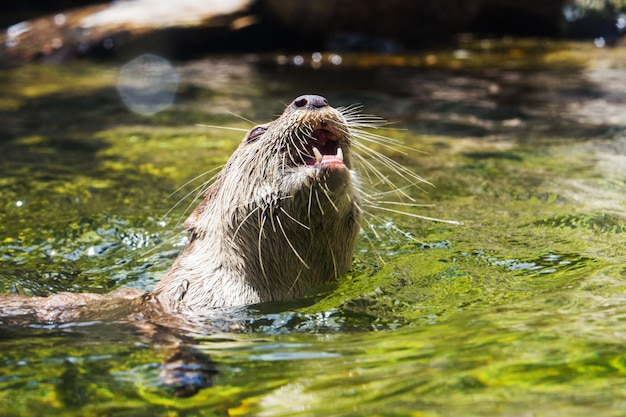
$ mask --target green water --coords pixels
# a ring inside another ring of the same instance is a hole
[[[119,66],[82,63],[31,66],[0,72],[0,168],[1,172],[0,291],[5,294],[47,295],[61,291],[104,293],[124,285],[149,290],[179,252],[183,237],[179,223],[191,198],[164,214],[210,174],[171,194],[189,180],[225,162],[242,133],[195,126],[200,123],[245,128],[251,125],[232,114],[263,123],[281,112],[284,103],[305,92],[325,95],[334,106],[362,102],[366,111],[395,122],[385,133],[422,152],[380,149],[422,175],[436,186],[409,190],[423,207],[400,207],[414,214],[463,222],[459,225],[427,221],[373,210],[349,275],[299,301],[239,309],[204,327],[193,343],[217,365],[212,386],[189,398],[175,398],[159,379],[159,368],[171,348],[138,335],[133,325],[109,320],[61,325],[8,318],[0,326],[0,416],[211,416],[215,415],[304,416],[617,416],[626,415],[626,196],[626,62],[624,50],[596,49],[586,44],[502,43],[463,45],[463,51],[443,51],[403,57],[346,56],[340,66],[325,63],[321,68],[276,64],[272,57],[221,57],[176,65],[181,81],[175,106],[151,116],[136,115],[123,107],[116,90]]]

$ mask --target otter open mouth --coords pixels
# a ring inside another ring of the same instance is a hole
[[[312,132],[305,145],[307,149],[307,155],[305,158],[306,165],[317,167],[328,167],[332,168],[344,166],[343,152],[339,145],[339,139],[335,133],[328,129],[324,128],[315,128]]]

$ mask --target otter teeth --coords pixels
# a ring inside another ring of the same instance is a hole
[[[323,155],[322,154],[316,147],[314,147],[312,148],[316,161],[316,163],[321,163],[323,159]]]
[[[343,156],[343,152],[341,148],[337,148],[337,150],[336,155],[332,156],[333,155],[324,155],[320,152],[318,148],[314,147],[312,149],[316,162],[316,164],[321,164],[324,160],[325,159],[333,159],[335,163],[340,162],[338,163],[343,163],[344,158]]]

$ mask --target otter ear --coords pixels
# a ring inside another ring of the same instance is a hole
[[[264,135],[267,130],[269,125],[267,124],[263,124],[265,125],[259,125],[250,130],[244,138],[243,141],[245,143],[252,143],[254,142]]]

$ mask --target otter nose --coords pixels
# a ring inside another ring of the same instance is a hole
[[[307,108],[311,109],[316,108],[320,108],[328,106],[328,102],[326,98],[318,95],[302,95],[294,100],[292,104],[295,108]]]

